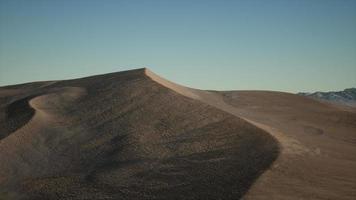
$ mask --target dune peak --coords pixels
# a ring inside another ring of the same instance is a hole
[[[177,84],[166,79],[156,74],[149,69],[147,68],[143,68],[145,75],[149,77],[152,80],[167,88],[168,88],[180,94],[193,99],[199,99],[199,95],[195,92],[195,89],[190,88]]]

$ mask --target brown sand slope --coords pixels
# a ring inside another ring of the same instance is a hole
[[[276,92],[252,91],[241,91],[219,92],[198,90],[177,85],[159,77],[148,70],[148,75],[154,80],[171,89],[183,95],[206,103],[219,109],[244,119],[268,132],[276,138],[282,147],[281,154],[271,169],[266,172],[253,186],[244,199],[354,199],[356,195],[356,112],[350,108],[329,104],[292,94]]]
[[[356,195],[356,113],[344,109],[330,104],[320,102],[307,98],[292,94],[276,92],[252,91],[237,91],[233,92],[219,92],[223,97],[224,101],[235,108],[234,111],[237,115],[250,120],[261,127],[264,127],[276,137],[281,144],[282,149],[280,155],[273,165],[254,185],[247,194],[246,199],[355,199]]]
[[[190,89],[174,85],[169,85],[145,69],[109,74],[73,80],[50,82],[40,82],[0,88],[0,199],[237,199],[242,197],[254,182],[272,163],[277,157],[279,148],[275,139],[267,132],[209,103],[216,97],[207,92]],[[188,95],[196,95],[197,99]]]

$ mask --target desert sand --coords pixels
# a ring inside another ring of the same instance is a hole
[[[0,88],[0,199],[242,199],[354,199],[356,194],[356,113],[341,107],[288,93],[257,91],[207,91],[184,87],[166,80],[146,68],[70,80],[29,83]]]

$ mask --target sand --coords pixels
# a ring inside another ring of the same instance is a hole
[[[182,89],[182,86],[176,86],[172,83],[167,84],[166,80],[158,78],[150,72],[148,74],[152,79],[181,94],[191,98],[197,99],[214,107],[236,116],[266,131],[277,140],[280,146],[280,154],[270,169],[265,172],[253,185],[243,199],[354,199],[356,194],[356,111],[349,107],[323,102],[289,93],[262,91],[227,91],[223,92],[205,91],[188,88]]]
[[[265,131],[231,114],[188,96],[190,90],[186,90],[183,86],[168,85],[148,74],[146,68],[129,71],[102,75],[73,80],[31,83],[0,88],[0,107],[2,115],[0,119],[1,138],[0,143],[0,199],[220,199],[235,199],[242,198],[251,186],[278,156],[279,148],[277,141]]]
[[[30,83],[0,88],[0,199],[241,199],[353,199],[356,195],[356,114],[354,110],[287,93],[260,91],[207,91],[184,87],[169,81],[144,68],[136,70],[101,75],[72,80]]]

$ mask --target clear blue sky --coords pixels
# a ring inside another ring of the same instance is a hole
[[[6,85],[40,80],[67,79],[143,67],[149,67],[152,71],[178,83],[197,88],[226,90],[239,89],[279,90],[292,92],[303,91],[319,91],[336,90],[356,86],[356,0],[258,0],[232,1],[220,0],[213,1],[205,0],[146,0],[142,1],[128,0],[0,0],[0,85]]]

